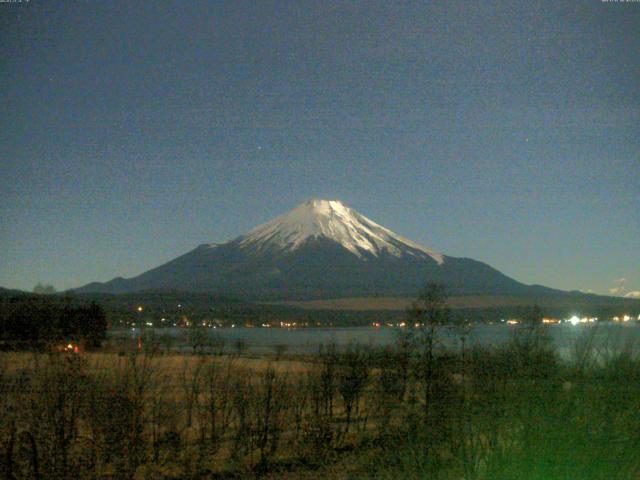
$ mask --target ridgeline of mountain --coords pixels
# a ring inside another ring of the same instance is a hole
[[[2,287],[0,287],[0,296],[7,296],[14,295],[12,296],[19,295],[27,295],[30,293],[28,292],[16,289],[9,289]]]
[[[568,293],[537,285],[525,285],[505,275],[488,265],[472,259],[450,257],[426,248],[400,236],[376,223],[340,202],[314,199],[303,203],[287,214],[276,218],[231,241],[221,244],[204,244],[165,264],[129,279],[119,277],[105,283],[91,283],[75,290],[79,293],[125,293],[147,291],[211,292],[251,299],[310,299],[382,296],[413,296],[429,281],[444,283],[452,295],[524,295],[543,296],[564,295]]]

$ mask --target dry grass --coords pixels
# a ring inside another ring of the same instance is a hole
[[[171,377],[186,369],[191,369],[203,361],[222,365],[232,361],[235,368],[256,373],[263,373],[271,367],[279,373],[301,374],[309,371],[314,364],[309,360],[270,356],[245,356],[223,355],[219,356],[178,354],[151,356],[151,368]],[[33,367],[43,360],[48,354],[24,352],[0,352],[0,365],[4,366],[7,373],[28,369]],[[128,360],[125,356],[121,356],[115,353],[92,352],[82,354],[83,359],[87,362],[89,370],[97,371],[102,370],[110,370],[121,365]],[[144,354],[139,357],[144,360]]]

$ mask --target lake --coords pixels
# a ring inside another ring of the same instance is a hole
[[[227,349],[232,349],[234,342],[240,339],[247,343],[249,351],[253,353],[273,353],[278,346],[285,345],[288,353],[316,353],[322,345],[334,344],[341,349],[351,344],[382,346],[394,344],[399,329],[393,328],[354,327],[350,328],[298,328],[294,329],[274,328],[210,328],[205,330],[210,336],[226,339]],[[614,351],[633,345],[640,344],[640,323],[635,321],[627,323],[569,324],[549,325],[545,326],[554,344],[558,349],[562,356],[569,357],[577,342],[584,341],[592,335],[598,348]],[[467,337],[467,345],[480,345],[484,346],[499,345],[510,339],[517,326],[503,325],[478,325],[469,329]],[[174,337],[176,348],[188,348],[193,330],[182,328],[155,328],[146,330],[160,336]],[[141,334],[140,329],[117,329],[109,332],[109,338],[135,340]],[[442,328],[441,333],[442,343],[452,348],[459,344],[460,336],[450,329]]]

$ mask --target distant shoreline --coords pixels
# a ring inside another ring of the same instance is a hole
[[[517,296],[471,295],[467,296],[452,296],[447,298],[447,303],[452,309],[473,308],[510,307],[529,306],[536,304],[542,307],[552,308],[592,306],[596,304],[600,306],[610,306],[615,307],[623,305],[640,306],[640,301],[625,298],[611,297],[610,301],[602,301],[608,297],[596,296],[565,296],[557,297],[553,296],[545,297]],[[314,300],[261,302],[266,305],[285,306],[294,307],[309,310],[339,310],[362,311],[403,311],[410,307],[415,298],[407,297],[353,297],[349,298],[341,298]]]

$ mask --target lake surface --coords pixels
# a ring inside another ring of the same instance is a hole
[[[255,353],[272,353],[281,345],[286,346],[287,353],[315,353],[323,346],[334,344],[340,349],[352,344],[382,346],[394,344],[400,329],[392,328],[354,327],[352,328],[299,328],[295,329],[273,328],[209,328],[204,331],[213,338],[223,338],[226,342],[226,348],[231,351],[235,342],[240,339],[247,343],[249,351]],[[576,325],[565,324],[545,326],[553,343],[562,355],[570,357],[577,344],[593,338],[595,346],[601,350],[614,351],[640,344],[640,323],[635,321],[627,323],[608,323]],[[505,325],[478,325],[469,330],[466,339],[467,345],[496,346],[509,340],[517,327]],[[181,328],[154,328],[145,330],[145,334],[151,331],[158,336],[173,337],[175,348],[182,349],[188,348],[193,330]],[[109,338],[128,339],[135,340],[141,333],[140,329],[121,329],[109,331]],[[442,328],[440,337],[446,346],[455,347],[460,343],[460,335],[448,328]]]

